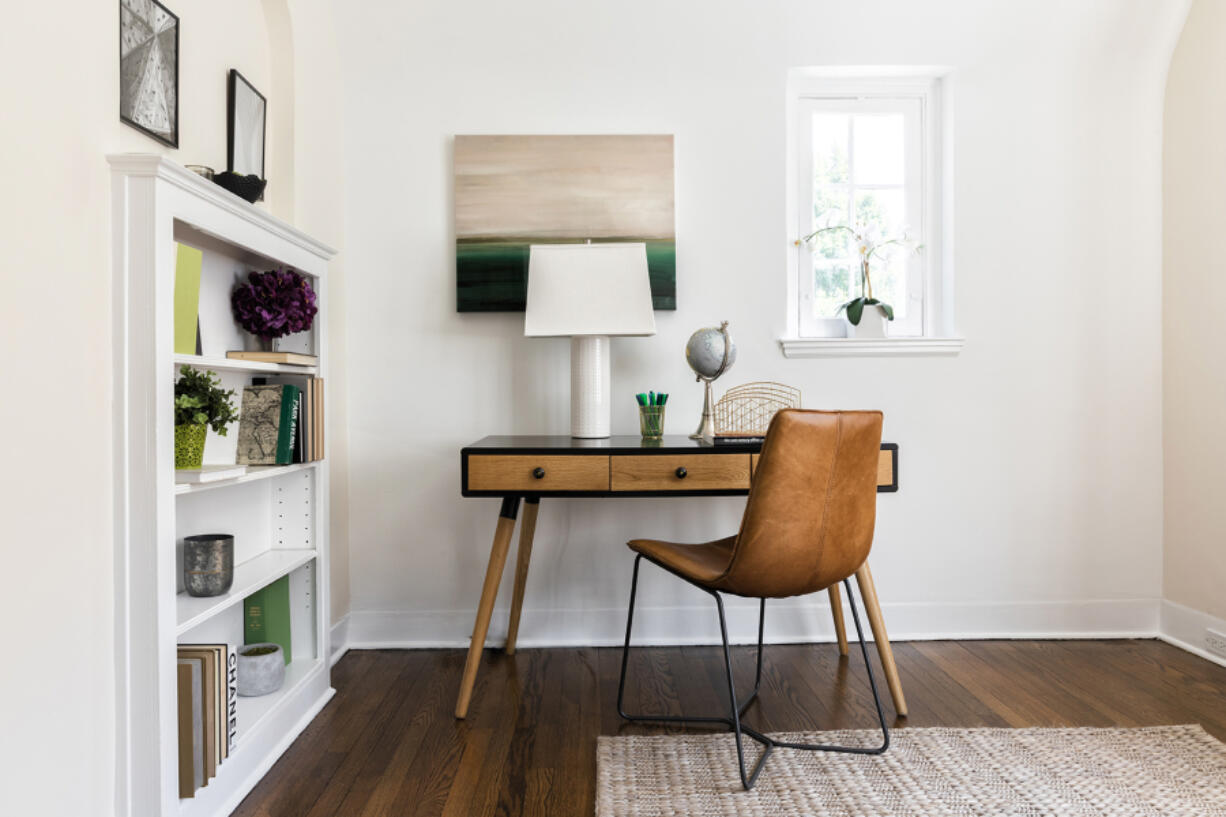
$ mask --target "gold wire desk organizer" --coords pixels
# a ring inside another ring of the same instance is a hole
[[[729,389],[715,404],[715,438],[729,440],[764,437],[771,420],[778,410],[790,408],[799,408],[801,404],[801,393],[798,389],[775,382],[760,381],[743,384]]]

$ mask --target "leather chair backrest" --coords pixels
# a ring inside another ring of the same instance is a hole
[[[878,461],[882,429],[882,413],[877,411],[818,411],[789,409],[778,412],[771,422],[753,478],[750,493],[730,565],[718,585],[732,593],[754,597],[776,598],[816,592],[851,576],[867,560],[874,534]]]

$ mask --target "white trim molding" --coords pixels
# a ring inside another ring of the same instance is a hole
[[[882,357],[957,356],[965,344],[965,339],[958,337],[915,337],[872,339],[834,338],[809,338],[792,337],[777,339],[784,357],[791,358],[866,357]]]
[[[1205,636],[1207,628],[1226,633],[1226,620],[1193,609],[1165,599],[1161,604],[1159,638],[1165,642],[1222,666],[1226,666],[1226,657],[1209,651],[1206,647]]]
[[[347,613],[333,624],[330,630],[329,645],[329,665],[334,667],[349,649],[349,640],[348,636],[349,624],[349,614]]]
[[[883,612],[892,641],[971,639],[1155,638],[1158,634],[1159,600],[1150,598],[1078,601],[966,603],[883,603]],[[471,610],[422,610],[418,611],[354,611],[349,614],[347,649],[426,648],[467,648],[474,615]],[[622,646],[625,633],[625,607],[582,609],[524,609],[518,642],[520,647]],[[720,640],[714,605],[642,608],[635,615],[634,645],[717,645]],[[765,639],[770,643],[818,643],[834,641],[829,605],[823,596],[798,602],[781,601],[769,606]],[[728,602],[728,634],[735,643],[748,644],[756,640],[757,605]],[[498,647],[505,643],[508,609],[496,608],[485,646]],[[844,615],[850,630],[852,618]]]

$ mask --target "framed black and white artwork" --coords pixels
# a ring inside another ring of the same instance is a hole
[[[237,70],[231,69],[229,74],[228,97],[228,134],[227,159],[230,172],[241,175],[254,175],[264,179],[264,161],[266,114],[266,100]]]
[[[179,18],[156,0],[120,0],[120,117],[122,121],[167,145],[177,148],[179,139],[178,106]]]

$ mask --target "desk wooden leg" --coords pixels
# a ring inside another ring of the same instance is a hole
[[[857,581],[877,647],[897,714],[904,717],[908,714],[897,668],[885,626],[871,571],[866,561],[856,572]]]
[[[473,688],[499,585],[505,564],[518,510],[520,499],[516,497],[503,499],[491,550],[471,640],[456,706],[455,714],[457,718],[465,718],[467,713]]]
[[[829,598],[840,655],[847,656],[849,651],[844,618],[844,613],[839,585],[836,583],[831,585],[828,589]]]
[[[506,645],[506,653],[511,656],[515,653],[519,624],[530,560],[539,505],[539,498],[527,498],[524,503],[523,516],[520,529],[520,535],[507,640]]]

